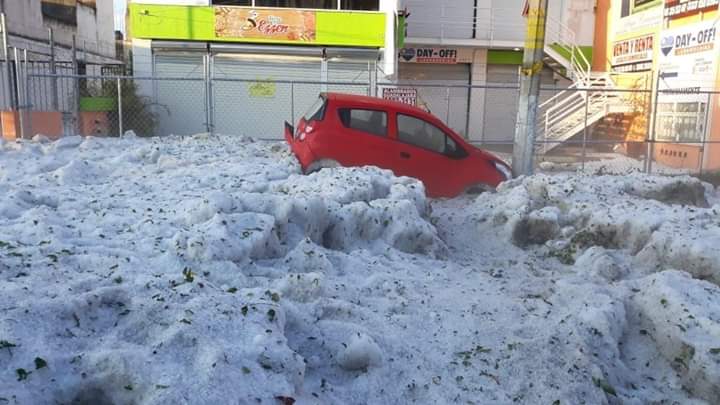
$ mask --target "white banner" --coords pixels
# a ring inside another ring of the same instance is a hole
[[[717,48],[717,29],[714,25],[714,21],[711,20],[674,29],[666,30],[661,33],[659,65],[659,71],[664,78],[661,82],[660,89],[682,90],[688,92],[696,92],[702,90],[713,90],[717,71],[716,66],[718,57]]]

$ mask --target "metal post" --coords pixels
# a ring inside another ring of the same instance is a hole
[[[20,138],[23,139],[25,138],[24,133],[24,119],[22,111],[23,106],[23,102],[21,99],[21,92],[20,88],[21,84],[21,62],[19,56],[18,48],[14,48],[15,75],[16,85],[16,99],[17,103],[16,106],[19,120],[19,124]]]
[[[8,36],[6,20],[5,13],[0,13],[0,24],[2,28],[2,40],[3,54],[5,61],[5,71],[6,77],[7,91],[9,96],[10,108],[14,107],[16,104],[14,101],[14,96],[12,82],[12,74],[10,62],[10,53],[8,47]]]
[[[548,0],[530,0],[529,7],[527,28],[520,82],[520,97],[513,151],[512,169],[515,176],[532,174],[533,168],[535,133],[536,120],[539,101],[541,74],[543,64],[546,18],[548,6]]]
[[[212,54],[208,52],[207,56],[208,62],[207,86],[208,102],[208,107],[209,115],[208,113],[209,123],[209,133],[214,133],[215,132],[214,128],[215,116],[213,86],[213,69],[214,59]]]
[[[710,107],[711,101],[711,94],[713,93],[707,92],[707,100],[705,110],[705,122],[703,128],[704,128],[702,141],[701,146],[700,155],[699,170],[699,174],[702,175],[703,171],[704,160],[704,156],[707,148],[706,147],[708,128],[709,121],[710,117],[710,112],[712,111]]]
[[[48,28],[49,41],[50,53],[50,71],[53,76],[51,80],[51,106],[53,111],[58,111],[58,98],[57,77],[55,77],[56,73],[55,54],[55,50],[54,33],[52,28]]]
[[[209,58],[209,54],[206,53],[203,59],[203,69],[205,89],[205,106],[206,132],[210,133],[212,132],[211,123],[211,107],[210,82],[209,77],[210,73]]]
[[[76,37],[73,34],[72,39],[71,55],[73,74],[75,75],[74,79],[74,84],[73,88],[74,98],[73,119],[74,121],[76,134],[81,134],[80,111],[80,88],[79,77],[77,76],[79,72],[77,57]]]
[[[659,87],[660,81],[662,77],[662,72],[658,71],[657,77],[655,83],[654,99],[653,108],[652,120],[651,127],[652,125],[652,130],[649,136],[647,151],[648,158],[647,170],[647,174],[652,173],[652,164],[654,156],[654,152],[655,148],[654,146],[656,135],[657,119],[659,92]]]
[[[446,90],[447,104],[446,121],[445,123],[449,128],[450,126],[450,87],[447,87]]]
[[[121,80],[119,76],[117,79],[117,91],[118,117],[119,137],[122,137],[124,132],[123,124],[123,120],[122,97],[122,91]]]
[[[293,125],[297,124],[295,122],[295,116],[294,95],[294,82],[290,82],[290,98],[291,106],[290,104],[291,110],[291,124]]]
[[[23,110],[20,111],[20,115],[24,115],[23,118],[23,123],[32,125],[30,120],[28,116],[28,111],[30,111],[31,106],[29,88],[29,71],[28,54],[28,50],[24,48],[23,53],[24,68],[23,73],[23,105],[24,105]],[[23,127],[23,138],[27,128]]]
[[[646,142],[648,138],[651,131],[652,111],[652,101],[653,103],[652,94],[652,84],[653,82],[651,74],[650,80],[649,87],[646,79],[645,90],[650,91],[647,93],[645,93],[646,97],[649,93],[649,97],[647,98],[646,113]],[[649,156],[646,149],[644,162],[643,167],[643,171],[648,172],[647,166],[648,168]]]
[[[584,122],[583,136],[582,151],[582,156],[581,169],[583,173],[585,171],[586,151],[586,145],[588,133],[588,114],[589,102],[591,94],[589,89],[586,89],[585,91]]]

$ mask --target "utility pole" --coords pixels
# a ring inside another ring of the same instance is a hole
[[[512,167],[513,175],[515,176],[532,174],[533,170],[534,147],[536,128],[535,128],[540,89],[541,73],[543,65],[546,19],[548,4],[548,0],[529,0],[527,28],[520,82],[520,95],[514,142]]]

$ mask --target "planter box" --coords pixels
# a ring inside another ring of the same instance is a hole
[[[102,112],[115,111],[117,108],[117,101],[115,97],[80,97],[80,111],[87,112]]]

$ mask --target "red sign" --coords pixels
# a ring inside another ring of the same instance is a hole
[[[718,10],[718,5],[720,4],[720,0],[665,0],[664,5],[664,17],[670,19],[674,19],[709,11]]]

